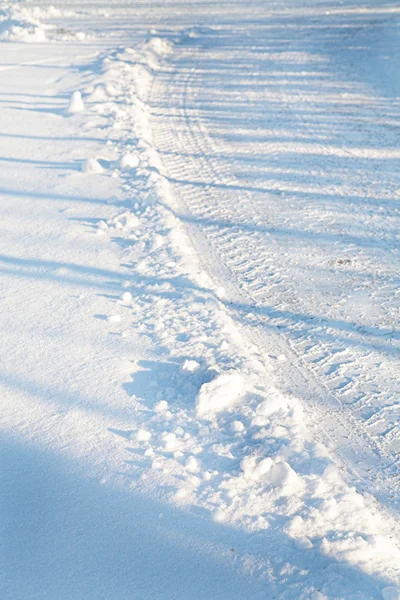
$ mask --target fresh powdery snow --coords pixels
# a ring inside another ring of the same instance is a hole
[[[270,3],[260,0],[96,1],[0,2],[0,194],[2,210],[0,245],[1,397],[2,402],[0,600],[275,600],[400,600],[400,563],[399,228],[400,10],[396,2],[297,0]]]

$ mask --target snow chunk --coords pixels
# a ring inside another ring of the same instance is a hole
[[[194,472],[199,471],[201,467],[200,461],[194,457],[192,456],[191,456],[186,459],[185,464],[186,467],[189,471]]]
[[[165,412],[168,408],[168,402],[164,400],[162,400],[155,404],[153,408],[155,412],[159,413],[161,412]]]
[[[231,370],[224,373],[220,374],[210,382],[204,383],[201,387],[196,400],[196,412],[198,417],[212,419],[215,414],[225,409],[234,404],[244,396],[246,392],[243,377],[236,371]]]
[[[102,231],[106,231],[108,230],[108,226],[106,222],[102,220],[97,224],[98,229]]]
[[[74,91],[71,97],[67,111],[70,114],[75,114],[83,111],[85,107],[82,99],[81,92],[77,91]]]
[[[155,54],[159,56],[165,56],[171,52],[172,48],[172,44],[168,40],[158,37],[154,37],[145,44],[144,48],[150,50]]]
[[[119,163],[118,162],[120,168],[124,170],[133,169],[137,168],[139,165],[139,158],[135,155],[131,153],[126,153],[120,158]]]
[[[86,160],[85,160],[82,165],[82,172],[91,174],[95,174],[102,173],[104,170],[100,163],[95,159],[94,158],[90,158]]]
[[[297,474],[290,466],[287,462],[283,461],[274,464],[271,468],[268,474],[268,478],[271,483],[276,487],[284,487],[297,488],[300,481]]]
[[[136,440],[141,442],[145,441],[149,441],[151,437],[151,433],[149,431],[142,429],[141,429],[137,432],[136,436]]]
[[[297,492],[301,487],[301,481],[296,473],[287,462],[283,461],[275,462],[269,457],[265,458],[254,456],[247,456],[241,460],[240,465],[246,479],[257,481],[263,481],[271,483],[274,487],[281,488],[288,495]]]
[[[193,360],[185,360],[180,370],[184,372],[192,373],[196,371],[200,368],[200,364],[197,361]]]
[[[162,434],[162,438],[164,445],[164,447],[165,451],[173,453],[181,448],[182,444],[180,440],[176,438],[176,435],[170,432],[165,432]]]
[[[233,433],[238,433],[243,432],[245,428],[244,424],[240,421],[237,420],[232,423],[230,428]]]
[[[270,457],[264,458],[253,456],[248,456],[243,458],[240,464],[242,470],[243,470],[245,478],[255,481],[264,481],[268,480],[268,474],[273,465],[273,461]]]
[[[122,302],[126,302],[127,303],[132,301],[132,294],[129,292],[124,292],[121,296],[121,298],[120,298]]]

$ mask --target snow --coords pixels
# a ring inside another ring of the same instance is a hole
[[[145,442],[150,440],[151,436],[151,433],[143,429],[140,429],[137,433],[136,437],[137,441],[141,442]]]
[[[111,323],[119,323],[121,320],[121,315],[117,314],[113,315],[108,315],[107,317],[107,321]]]
[[[138,167],[139,165],[139,161],[138,157],[133,154],[129,153],[125,153],[120,159],[118,164],[120,168],[124,170],[129,169],[134,169]]]
[[[331,7],[317,0],[273,6],[259,0],[215,3],[208,0],[152,3],[57,2],[54,8],[40,1],[4,4],[0,8],[0,62],[3,119],[0,134],[2,233],[0,238],[2,362],[1,535],[5,558],[0,569],[0,598],[152,598],[324,600],[400,599],[398,339],[398,141],[399,9],[393,4],[344,2]]]
[[[47,38],[46,33],[46,29],[40,21],[40,16],[42,16],[40,9],[30,10],[18,5],[6,4],[1,6],[0,11],[0,40],[5,41],[16,42],[20,41],[25,42],[45,42]]]
[[[243,422],[236,420],[237,421],[233,421],[231,425],[231,431],[234,433],[242,433],[245,429]]]
[[[85,108],[81,93],[80,91],[74,91],[71,97],[67,110],[68,114],[75,114],[84,111]],[[90,161],[89,164],[91,166],[93,162],[94,166],[98,162],[93,159],[87,159]],[[93,172],[92,170],[88,172]]]
[[[382,590],[382,596],[384,600],[398,600],[400,597],[400,590],[390,586],[391,587],[387,587]]]
[[[217,376],[210,382],[204,383],[201,387],[196,400],[196,410],[197,416],[201,418],[212,419],[219,412],[230,407],[241,399],[246,393],[244,382],[242,377],[237,371],[228,371]]]
[[[131,302],[133,297],[131,293],[129,292],[124,292],[121,296],[121,301],[125,303],[129,303]]]
[[[82,164],[82,170],[84,173],[88,173],[95,174],[102,173],[104,170],[100,163],[96,159],[92,158],[90,158],[85,160]],[[72,112],[80,112],[75,109],[76,110],[72,110]],[[69,108],[69,112],[71,112],[71,108]]]

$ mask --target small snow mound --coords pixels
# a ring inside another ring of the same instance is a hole
[[[172,48],[172,44],[168,41],[159,37],[154,37],[146,43],[145,48],[151,51],[159,56],[166,56],[171,52]]]
[[[127,303],[132,301],[132,294],[129,292],[124,292],[121,296],[121,301]]]
[[[245,478],[254,481],[264,481],[268,480],[268,474],[273,465],[273,461],[270,457],[264,458],[259,457],[255,456],[247,456],[243,458],[240,464],[241,468],[244,473]]]
[[[74,91],[71,97],[68,107],[67,112],[70,114],[75,114],[83,111],[85,109],[82,97],[81,92],[77,91]]]
[[[400,589],[390,586],[389,587],[385,587],[382,591],[382,596],[383,600],[400,600]]]
[[[98,229],[102,231],[106,231],[108,230],[108,226],[106,222],[102,220],[100,221],[99,221],[97,225]]]
[[[274,464],[271,468],[268,474],[268,478],[271,483],[276,487],[286,487],[293,488],[293,490],[298,488],[299,481],[300,481],[297,474],[286,461],[282,461]]]
[[[162,400],[155,404],[153,408],[156,413],[158,413],[165,412],[168,408],[168,402],[164,400]]]
[[[197,371],[200,369],[200,365],[197,361],[188,359],[186,360],[185,360],[181,367],[181,372],[192,373]]]
[[[196,412],[198,417],[211,419],[219,412],[233,405],[237,402],[245,395],[246,391],[243,377],[236,371],[232,370],[218,375],[211,381],[202,385],[198,394],[196,401]]]
[[[141,429],[137,432],[136,436],[136,440],[140,442],[147,441],[149,441],[151,437],[151,433],[149,431],[142,429]]]
[[[90,158],[85,160],[82,164],[82,172],[90,174],[98,174],[103,172],[104,170],[100,163],[95,159],[94,158]]]
[[[118,163],[119,167],[123,170],[136,169],[139,165],[139,158],[135,155],[131,153],[125,153],[120,159]]]
[[[164,445],[164,450],[167,452],[172,452],[172,453],[177,451],[181,449],[182,444],[181,440],[177,439],[175,434],[166,432],[168,433],[163,434],[162,438]]]
[[[88,98],[89,101],[94,102],[100,102],[104,101],[108,99],[108,94],[106,86],[103,84],[98,84]]]
[[[240,433],[244,431],[245,427],[243,423],[241,421],[235,420],[231,425],[231,427],[230,428],[233,433]]]
[[[240,465],[246,479],[254,481],[268,482],[277,488],[281,488],[286,495],[290,495],[296,493],[302,487],[300,479],[297,474],[290,466],[287,462],[283,461],[274,462],[270,457],[263,458],[258,456],[247,456],[241,460]]]
[[[189,471],[194,472],[199,471],[201,467],[200,461],[194,457],[192,456],[191,456],[186,459],[185,464],[186,467]]]

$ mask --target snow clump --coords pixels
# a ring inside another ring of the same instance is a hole
[[[82,172],[90,174],[98,174],[103,172],[104,170],[100,163],[95,159],[93,158],[89,158],[84,161],[82,165]]]
[[[69,105],[67,110],[68,114],[75,114],[84,111],[84,104],[81,93],[80,91],[74,91],[70,99]]]
[[[118,164],[121,169],[123,170],[136,169],[139,165],[139,158],[135,155],[131,153],[125,153],[120,159]]]
[[[202,418],[211,419],[219,412],[230,407],[240,400],[245,395],[246,391],[243,378],[237,371],[232,370],[227,372],[220,374],[211,381],[202,385],[198,394],[196,401],[196,412],[198,417]]]
[[[122,294],[120,298],[121,302],[128,303],[132,301],[132,295],[131,293],[127,291]]]

